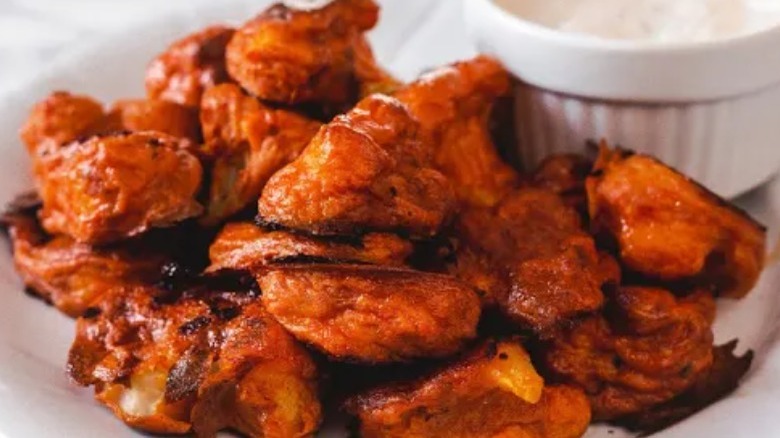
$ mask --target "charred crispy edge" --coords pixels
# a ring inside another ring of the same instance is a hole
[[[372,233],[383,233],[394,234],[404,239],[418,241],[423,241],[432,239],[437,234],[413,234],[408,228],[402,227],[398,227],[378,228],[361,226],[348,222],[332,222],[324,223],[316,227],[316,229],[305,230],[293,228],[278,222],[267,219],[258,214],[255,219],[255,224],[270,231],[287,231],[292,233],[314,237],[334,239],[348,242],[361,239],[364,235]]]
[[[288,272],[296,272],[309,274],[320,273],[330,273],[334,274],[359,276],[369,278],[385,278],[389,277],[407,280],[410,279],[426,279],[437,280],[460,284],[472,291],[471,286],[463,283],[455,277],[443,274],[418,271],[409,268],[360,264],[350,264],[346,265],[336,264],[290,264],[288,265],[277,265],[267,266],[259,270],[259,275],[271,272],[281,271]]]
[[[181,266],[173,262],[163,266],[163,279],[156,285],[160,293],[154,297],[154,302],[159,305],[172,304],[184,296],[199,296],[215,290],[226,292],[245,293],[250,297],[256,297],[260,295],[260,290],[254,277],[247,272],[238,270],[224,269],[212,272],[196,273],[184,267],[181,273],[177,271]]]
[[[646,437],[669,427],[697,413],[727,396],[737,389],[740,381],[750,368],[754,357],[753,351],[749,350],[740,357],[733,354],[739,340],[735,339],[725,344],[713,348],[716,359],[715,367],[719,365],[723,368],[713,371],[718,385],[708,385],[704,390],[711,390],[712,392],[700,393],[701,388],[694,387],[665,403],[654,407],[647,411],[617,419],[613,423],[627,428],[632,431],[640,433],[639,437]],[[713,379],[708,374],[705,378],[705,383],[710,383],[708,379]]]
[[[660,165],[670,170],[694,186],[706,198],[713,202],[720,207],[724,208],[741,217],[747,221],[753,227],[762,233],[766,233],[768,228],[763,224],[759,222],[742,209],[722,198],[695,180],[687,176],[673,167],[665,163],[654,157],[619,147],[610,150],[606,142],[602,141],[599,147],[602,149],[602,154],[605,148],[611,153],[615,154],[621,160],[627,159],[633,156],[637,156],[647,158]],[[599,178],[602,177],[604,172],[603,163],[598,159],[589,177]]]

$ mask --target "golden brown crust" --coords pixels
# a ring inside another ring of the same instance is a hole
[[[175,41],[149,64],[146,74],[146,88],[149,99],[164,100],[192,107],[199,106],[203,92],[212,86],[229,81],[225,65],[225,49],[234,33],[234,29],[224,26],[212,26]]]
[[[33,157],[37,156],[40,148],[56,148],[81,138],[95,134],[105,129],[105,112],[102,104],[85,95],[77,95],[62,91],[56,91],[33,107],[28,118],[20,131],[20,135],[29,152]]]
[[[554,193],[540,189],[528,188],[515,191],[494,208],[473,208],[465,211],[458,220],[456,235],[456,260],[452,272],[482,292],[485,305],[496,305],[515,322],[533,329],[542,336],[550,335],[552,329],[571,318],[600,309],[603,301],[600,285],[617,275],[613,264],[604,264],[610,272],[602,272],[602,266],[592,238],[582,231],[577,214]]]
[[[258,276],[264,303],[270,313],[298,339],[317,348],[335,359],[371,363],[406,361],[416,358],[441,357],[455,353],[469,340],[475,337],[480,311],[478,298],[470,288],[451,277],[397,268],[356,265],[295,265],[272,267]]]
[[[580,386],[589,395],[595,419],[613,419],[638,412],[669,400],[688,389],[713,364],[712,348],[713,336],[710,327],[714,306],[709,292],[698,292],[687,298],[678,299],[666,290],[646,287],[622,287],[615,293],[613,311],[605,317],[595,316],[585,320],[562,332],[551,341],[543,356],[544,365],[562,381]]]
[[[66,314],[73,317],[80,316],[103,297],[114,286],[153,283],[159,279],[162,266],[170,259],[165,253],[142,242],[134,242],[109,248],[98,249],[74,241],[66,236],[48,236],[41,229],[35,217],[16,214],[5,218],[13,247],[14,265],[27,287]]]
[[[502,197],[519,183],[519,175],[501,159],[491,138],[489,120],[493,106],[496,100],[510,91],[509,75],[498,62],[486,57],[478,57],[471,60],[440,68],[424,75],[413,83],[400,89],[395,95],[420,123],[425,133],[431,137],[434,147],[434,162],[437,168],[449,178],[460,200],[470,205],[483,206],[494,206]]]
[[[358,241],[354,243],[327,240],[283,231],[267,231],[251,223],[227,223],[210,247],[211,265],[208,270],[214,272],[221,270],[244,270],[253,271],[276,262],[313,261],[362,263],[381,265],[402,266],[413,250],[411,243],[391,234],[374,233],[365,235]]]
[[[696,284],[714,287],[721,295],[737,298],[745,296],[755,284],[762,269],[766,250],[766,233],[764,228],[746,215],[686,177],[648,156],[628,154],[603,147],[593,175],[587,182],[590,215],[596,232],[607,235],[617,243],[622,263],[634,271],[662,281],[691,281]]]
[[[129,99],[115,102],[107,116],[111,126],[118,126],[129,131],[155,131],[175,137],[187,139],[195,143],[200,143],[200,126],[197,113],[193,108],[184,106],[173,102],[158,100]]]
[[[200,113],[206,145],[202,152],[212,162],[211,181],[207,213],[203,220],[206,224],[215,224],[255,202],[260,195],[264,186],[274,173],[296,158],[318,131],[321,124],[290,111],[270,109],[256,99],[246,95],[235,84],[222,84],[207,90],[204,94]]]
[[[454,204],[452,191],[445,177],[430,166],[430,147],[419,134],[419,127],[397,100],[380,94],[365,99],[349,113],[338,117],[322,128],[299,158],[275,174],[267,184],[258,205],[259,218],[264,222],[321,235],[354,234],[361,231],[401,231],[415,237],[430,237],[436,233],[452,212]]]
[[[586,397],[580,390],[563,386],[544,387],[543,381],[536,373],[527,354],[519,344],[513,341],[494,342],[488,341],[461,359],[417,381],[387,385],[357,395],[347,401],[347,409],[360,420],[360,432],[365,438],[394,437],[430,437],[434,436],[465,437],[571,438],[582,436],[589,422],[590,412]]]
[[[378,18],[378,6],[371,0],[337,0],[321,9],[310,11],[297,11],[280,4],[274,5],[240,28],[228,46],[226,55],[228,72],[246,91],[261,99],[284,104],[294,104],[312,102],[341,109],[355,101],[357,86],[354,69],[355,53],[354,45],[363,38],[363,33],[374,26]]]
[[[158,133],[133,133],[90,138],[82,143],[74,143],[51,153],[39,160],[36,166],[40,194],[44,207],[41,213],[42,225],[52,234],[63,233],[80,242],[94,244],[105,244],[139,234],[153,227],[164,227],[201,213],[201,207],[194,199],[200,187],[202,171],[199,161],[183,149],[180,140]]]
[[[200,436],[211,436],[221,429],[231,428],[250,436],[309,436],[317,429],[321,418],[321,410],[317,395],[317,371],[306,351],[292,339],[282,327],[269,317],[259,302],[241,293],[200,292],[170,304],[161,304],[154,298],[159,292],[146,288],[122,288],[112,290],[111,295],[77,323],[77,335],[69,355],[68,368],[70,376],[81,385],[95,385],[96,398],[112,409],[117,416],[130,425],[153,433],[184,433],[191,429]]]

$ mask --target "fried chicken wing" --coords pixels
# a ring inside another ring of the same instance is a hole
[[[33,107],[27,120],[21,129],[20,135],[32,157],[37,157],[39,148],[49,149],[56,148],[82,138],[105,130],[106,116],[104,109],[101,103],[85,95],[77,95],[62,91],[58,91],[53,93]]]
[[[320,123],[286,110],[276,110],[267,107],[254,98],[246,95],[235,84],[223,84],[207,90],[204,94],[200,113],[206,145],[206,154],[212,156],[213,162],[208,207],[204,222],[211,225],[219,222],[256,201],[266,183],[273,174],[298,156],[321,127]]]
[[[502,197],[519,183],[519,176],[512,168],[502,161],[491,138],[489,121],[494,102],[510,90],[509,76],[499,63],[487,57],[479,57],[472,60],[437,69],[424,75],[414,83],[400,89],[395,95],[421,124],[424,132],[433,138],[435,151],[434,160],[436,167],[450,179],[459,198],[466,203],[481,206],[494,206]]]
[[[305,231],[318,235],[349,235],[365,231],[399,231],[415,237],[429,237],[435,234],[453,211],[454,197],[450,185],[442,174],[430,167],[430,146],[419,133],[419,126],[398,101],[384,95],[374,95],[365,99],[349,113],[338,117],[321,129],[299,158],[275,174],[267,184],[259,201],[258,217],[262,222]]]
[[[580,390],[564,386],[544,386],[543,380],[536,372],[526,351],[515,341],[487,341],[461,359],[419,380],[382,386],[357,395],[347,401],[347,409],[360,420],[360,433],[364,438],[397,437],[481,437],[553,438],[580,437],[589,424],[590,412],[587,399]]]
[[[393,266],[402,266],[413,251],[411,243],[391,234],[372,233],[361,237],[359,241],[353,242],[332,241],[283,231],[266,231],[253,223],[227,223],[210,248],[211,265],[208,271],[215,272],[222,270],[244,270],[253,271],[276,262],[311,261],[362,263]]]
[[[474,338],[480,313],[479,301],[472,290],[452,277],[397,268],[357,265],[288,265],[273,267],[258,276],[264,302],[269,312],[298,339],[319,349],[334,359],[368,363],[378,363],[406,361],[416,358],[441,357],[455,353],[469,340]]]
[[[714,316],[714,302],[709,292],[697,292],[686,298],[677,298],[666,290],[647,287],[621,287],[614,298],[614,309],[605,316],[594,316],[580,322],[551,340],[542,360],[549,371],[561,381],[579,386],[587,392],[596,419],[607,420],[636,413],[672,399],[692,386],[702,373],[708,372],[713,362],[711,321]]]
[[[203,91],[215,85],[229,81],[225,63],[226,46],[234,34],[234,29],[223,26],[212,26],[180,39],[175,42],[151,62],[146,73],[146,89],[149,99],[164,100],[192,107],[199,107]]]
[[[587,182],[589,209],[595,231],[608,236],[617,243],[622,263],[631,269],[647,276],[665,281],[691,281],[695,284],[712,286],[723,296],[739,298],[747,294],[755,284],[763,267],[766,248],[766,230],[743,212],[730,205],[701,186],[651,157],[631,154],[603,147],[593,175]]]
[[[64,313],[73,317],[81,316],[91,306],[103,297],[106,291],[117,285],[150,284],[159,279],[162,266],[169,260],[168,255],[144,242],[133,242],[110,248],[97,249],[77,242],[66,236],[49,236],[41,229],[34,211],[29,214],[15,213],[7,215],[3,220],[7,226],[12,244],[15,268],[28,288],[34,293],[55,306]]]
[[[213,436],[221,429],[230,428],[251,437],[310,437],[316,430],[322,417],[317,392],[317,369],[308,354],[263,308],[260,302],[244,293],[199,292],[193,296],[185,296],[171,304],[160,304],[155,291],[144,288],[125,288],[112,291],[114,298],[105,300],[78,322],[76,338],[69,353],[68,372],[77,383],[95,386],[96,397],[129,425],[153,433],[180,434],[192,430],[199,436]]]
[[[554,327],[573,317],[598,310],[603,303],[602,284],[611,276],[601,271],[602,266],[608,266],[599,256],[592,238],[581,229],[578,215],[553,193],[544,189],[528,188],[515,191],[494,208],[473,208],[467,210],[458,218],[456,236],[456,260],[451,272],[483,293],[483,303],[489,306],[496,305],[517,324],[534,329],[541,336],[547,336]]]
[[[190,140],[195,143],[199,143],[201,135],[198,114],[193,108],[184,106],[176,103],[162,100],[152,100],[134,99],[116,101],[107,116],[109,125],[133,132],[142,131],[153,131],[166,134],[171,136]]]
[[[52,234],[65,234],[82,243],[105,244],[139,234],[153,227],[164,227],[201,213],[201,208],[194,198],[200,188],[202,169],[199,160],[183,149],[180,139],[155,133],[136,133],[94,137],[80,143],[73,143],[41,158],[36,169],[39,181],[39,190],[43,205],[41,215],[43,227]]]
[[[285,104],[295,104],[311,102],[344,110],[355,101],[358,86],[355,75],[355,62],[366,57],[363,33],[373,27],[378,19],[379,7],[371,0],[337,0],[320,9],[307,11],[295,10],[281,4],[275,4],[240,28],[228,46],[226,56],[228,73],[247,91],[260,99]],[[358,51],[360,56],[356,56],[355,44],[361,45]]]

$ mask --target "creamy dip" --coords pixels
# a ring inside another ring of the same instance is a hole
[[[756,32],[780,23],[780,0],[494,0],[502,7],[520,17],[547,27],[573,33],[586,34],[602,38],[624,40],[643,40],[665,42],[703,41],[732,37]]]

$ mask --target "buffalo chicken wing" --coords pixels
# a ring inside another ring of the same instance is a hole
[[[182,148],[182,143],[179,139],[155,133],[137,133],[93,137],[83,142],[72,143],[39,159],[36,168],[43,208],[41,215],[43,227],[52,234],[63,233],[80,242],[92,244],[106,244],[139,234],[153,227],[165,227],[199,214],[202,209],[195,199],[201,184],[202,170],[199,160]]]
[[[231,84],[223,84],[207,90],[204,95],[200,113],[206,145],[203,152],[211,161],[211,186],[209,191],[208,210],[203,222],[214,224],[256,202],[269,178],[278,170],[296,158],[318,131],[320,123],[286,110],[268,108],[256,99],[244,94],[238,86]]]
[[[563,386],[546,386],[535,370],[526,351],[515,341],[488,341],[461,359],[417,381],[391,384],[361,393],[347,401],[347,409],[359,419],[361,436],[368,438],[420,438],[441,436],[471,438],[576,438],[584,433],[591,418],[587,399],[579,389]]]
[[[448,177],[461,201],[471,205],[484,206],[493,206],[508,192],[519,183],[519,176],[513,169],[503,162],[491,138],[489,123],[492,108],[496,100],[510,91],[510,77],[498,62],[486,57],[479,57],[472,60],[437,69],[424,75],[413,83],[400,89],[395,95],[421,124],[423,132],[433,140],[435,167]]]
[[[457,224],[455,261],[451,271],[481,292],[485,304],[489,306],[497,305],[503,313],[519,324],[532,329],[543,337],[549,335],[551,329],[574,317],[598,310],[604,301],[601,288],[615,268],[599,256],[592,238],[581,229],[579,218],[575,211],[565,205],[557,195],[547,190],[528,188],[513,192],[494,208],[468,208],[460,217]],[[610,272],[602,272],[602,267],[608,267]]]
[[[688,389],[711,367],[713,360],[712,346],[713,336],[710,326],[714,317],[714,302],[709,292],[701,291],[684,298],[677,298],[666,290],[647,287],[622,287],[616,291],[611,309],[603,316],[590,317],[563,331],[552,340],[542,359],[547,368],[558,380],[581,387],[589,396],[595,419],[608,420],[637,413],[670,400]]]
[[[277,323],[268,315],[258,300],[243,292],[198,292],[167,304],[160,301],[158,292],[152,289],[123,287],[112,291],[113,296],[103,300],[78,321],[76,338],[69,353],[68,370],[72,379],[81,384],[94,386],[97,398],[128,424],[152,433],[178,434],[193,431],[200,436],[213,436],[221,429],[230,428],[251,437],[303,437],[312,435],[321,421],[321,408],[318,400],[317,369],[307,352]]]
[[[150,63],[146,73],[146,88],[149,99],[164,100],[192,107],[198,107],[204,90],[229,80],[226,69],[225,53],[226,47],[234,33],[233,29],[223,26],[212,26],[176,41]]]
[[[210,247],[211,264],[209,271],[214,272],[222,270],[238,270],[255,271],[272,263],[303,261],[345,262],[395,266],[402,266],[413,251],[411,243],[391,234],[374,233],[363,236],[356,242],[335,241],[281,231],[271,231],[265,230],[252,223],[232,223],[225,226]]]
[[[763,267],[766,248],[766,230],[752,219],[694,182],[651,157],[603,148],[593,175],[587,183],[589,209],[595,232],[606,236],[617,244],[622,263],[632,270],[658,280],[673,282],[686,282],[713,287],[723,296],[741,298],[754,286]]]
[[[298,159],[275,174],[267,184],[259,201],[258,217],[262,222],[322,235],[348,235],[365,231],[397,231],[424,238],[436,234],[452,212],[454,199],[452,189],[444,176],[430,166],[431,151],[429,145],[420,134],[419,126],[398,101],[386,96],[374,95],[365,99],[346,115],[339,116],[320,130]]]
[[[263,300],[269,312],[298,339],[324,352],[333,359],[366,363],[404,362],[417,358],[442,357],[456,353],[468,341],[474,338],[480,314],[479,300],[470,288],[451,277],[397,268],[356,265],[290,265],[273,267],[258,275]]]

